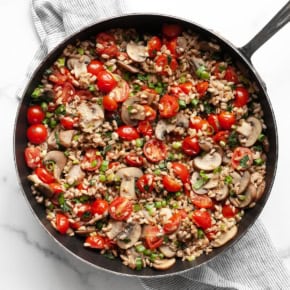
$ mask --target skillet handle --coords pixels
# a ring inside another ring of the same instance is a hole
[[[290,21],[290,1],[288,1],[280,11],[266,24],[264,28],[253,37],[247,44],[240,48],[240,50],[249,61],[251,57],[256,50],[261,46],[286,24]]]

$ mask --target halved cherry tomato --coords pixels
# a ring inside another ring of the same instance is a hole
[[[65,68],[61,68],[61,70],[55,70],[50,74],[48,78],[49,80],[57,85],[62,85],[67,81],[69,80],[70,73],[68,69],[64,67]]]
[[[178,98],[183,92],[179,86],[171,86],[169,92],[170,94]]]
[[[150,121],[154,121],[156,119],[157,115],[157,113],[151,106],[147,105],[143,105],[145,112],[146,119],[144,120]]]
[[[214,142],[219,143],[221,141],[225,142],[226,143],[228,139],[229,135],[229,131],[227,130],[223,131],[220,131],[213,136],[213,138]]]
[[[149,57],[155,57],[158,51],[160,51],[162,44],[162,43],[159,37],[155,36],[152,36],[154,37],[150,38],[147,44],[148,48],[148,51]]]
[[[173,162],[172,165],[173,172],[175,176],[179,178],[184,183],[188,182],[190,174],[189,175],[189,171],[185,165],[179,162]]]
[[[105,70],[98,72],[97,81],[98,88],[102,91],[102,92],[107,93],[111,92],[117,85],[118,83],[111,73]]]
[[[228,66],[226,70],[224,78],[229,82],[238,83],[238,77],[236,72],[232,66]]]
[[[64,116],[60,118],[60,123],[64,129],[69,130],[73,129],[76,124],[78,119],[76,118],[70,117],[72,116],[66,115],[68,116]]]
[[[128,199],[124,197],[118,196],[120,197],[116,197],[109,205],[109,213],[112,218],[119,221],[126,220],[128,219],[131,214],[133,210],[133,206],[131,201]]]
[[[190,93],[193,86],[194,85],[190,82],[185,82],[183,83],[178,85],[181,90],[186,94],[189,94]]]
[[[179,108],[179,104],[177,98],[169,95],[165,95],[160,99],[159,110],[160,116],[163,118],[170,118],[175,116],[178,112]]]
[[[223,216],[227,218],[231,218],[235,216],[239,211],[237,208],[232,205],[224,205],[222,208],[222,212]]]
[[[69,82],[65,82],[62,88],[62,92],[61,97],[62,103],[68,103],[72,101],[75,95],[75,90],[74,86],[70,83]]]
[[[177,57],[179,55],[176,50],[178,44],[177,43],[177,37],[169,40],[166,40],[164,41],[167,48],[170,52],[172,56]]]
[[[164,54],[162,54],[158,56],[157,57],[155,60],[156,65],[159,67],[161,67],[160,74],[166,75],[167,73],[166,69],[167,69],[168,66],[172,71],[175,71],[177,69],[178,65],[178,64],[175,57],[168,56]]]
[[[112,97],[115,101],[119,103],[119,102],[123,102],[128,98],[129,94],[129,87],[128,83],[124,80],[123,79],[119,79],[116,87],[109,93],[110,97]]]
[[[144,158],[142,156],[138,155],[135,153],[130,153],[125,156],[125,160],[126,164],[127,164],[134,167],[142,167],[144,163]]]
[[[61,184],[56,182],[53,182],[49,184],[49,187],[53,193],[57,195],[63,192],[64,192],[64,190]]]
[[[27,111],[27,119],[29,124],[37,124],[42,123],[45,117],[45,114],[41,107],[42,106],[37,105],[33,105],[29,107]]]
[[[49,171],[42,167],[38,167],[35,169],[35,173],[42,182],[49,184],[55,181],[55,178],[52,173],[49,172]]]
[[[208,121],[204,119],[199,116],[195,116],[190,118],[189,127],[197,130],[207,130],[209,125]]]
[[[191,200],[192,200],[193,205],[199,208],[212,209],[214,205],[213,201],[212,200],[209,196],[205,195],[199,195],[195,194],[192,198]]]
[[[120,165],[120,162],[110,162],[108,166],[109,169],[116,167]]]
[[[115,45],[115,40],[114,36],[108,33],[102,32],[98,34],[96,38],[96,51],[99,55],[104,54],[108,55],[110,57],[115,57],[119,55],[119,50],[116,44]],[[98,44],[101,44],[99,47]]]
[[[118,107],[118,104],[114,98],[115,97],[113,97],[109,94],[110,95],[105,95],[103,98],[103,106],[105,110],[110,111],[116,111]]]
[[[121,139],[128,141],[134,140],[140,137],[140,136],[136,128],[133,127],[128,125],[122,125],[124,126],[120,126],[117,130],[117,133]]]
[[[235,107],[241,107],[245,105],[246,105],[249,100],[249,93],[247,89],[243,87],[237,87],[234,93],[235,97],[234,104]]]
[[[99,72],[105,70],[102,62],[97,60],[93,60],[88,64],[87,69],[87,71],[92,74],[96,76],[97,76]]]
[[[152,250],[153,250],[161,246],[163,242],[163,236],[164,234],[162,230],[157,227],[159,226],[147,225],[144,228],[144,234],[146,247],[147,247]]]
[[[40,158],[41,150],[37,147],[27,147],[26,149],[25,147],[24,155],[26,163],[28,167],[33,169],[39,166],[40,166],[41,162],[41,156]]]
[[[192,217],[193,222],[199,227],[205,230],[208,228],[210,228],[212,225],[211,216],[209,212],[198,209],[193,212]]]
[[[174,232],[179,228],[181,221],[181,215],[178,213],[176,213],[172,215],[168,221],[164,224],[163,229],[165,233],[166,234],[170,234]]]
[[[163,142],[156,139],[152,139],[148,141],[147,141],[144,146],[143,149],[144,154],[147,159],[151,162],[156,163],[160,161],[165,159],[167,156],[167,148],[165,144]]]
[[[95,149],[87,149],[83,158],[81,162],[81,168],[84,170],[89,171],[93,171],[97,170],[100,166],[102,162],[102,156],[97,153],[99,152]]]
[[[136,185],[140,192],[145,193],[152,192],[152,191],[154,187],[154,175],[150,174],[144,174],[137,180]]]
[[[162,32],[165,37],[169,38],[173,38],[177,37],[182,33],[183,29],[181,26],[182,25],[171,23],[173,24],[169,23],[167,24],[163,24],[162,28]]]
[[[90,91],[86,90],[78,90],[75,95],[78,95],[79,96],[81,100],[91,100],[93,98],[93,94]]]
[[[207,118],[208,123],[211,125],[215,132],[218,132],[220,129],[220,125],[218,115],[213,114],[209,114]]]
[[[144,136],[152,136],[153,134],[153,130],[152,126],[149,121],[145,120],[144,121],[140,121],[138,124],[137,131]]]
[[[182,144],[182,148],[185,154],[186,153],[188,155],[193,156],[197,155],[200,151],[200,148],[197,137],[192,137],[188,136],[183,140]]]
[[[65,234],[69,228],[69,222],[68,217],[63,214],[59,213],[57,213],[56,216],[56,228],[61,234]]]
[[[209,85],[210,84],[206,81],[202,81],[196,84],[196,89],[200,96],[201,97],[205,95],[208,89]]]
[[[91,247],[89,248],[100,249],[104,249],[105,247],[105,242],[104,237],[101,236],[97,234],[98,235],[88,236],[85,241],[85,245]]]
[[[248,148],[244,147],[237,147],[234,151],[232,156],[231,163],[233,168],[239,170],[244,170],[248,168],[252,165],[253,161],[253,155],[252,151]]]
[[[103,199],[97,199],[92,203],[91,208],[93,214],[97,214],[102,215],[108,211],[109,205],[107,201]]]
[[[90,204],[86,203],[78,203],[74,206],[73,210],[76,214],[81,220],[86,221],[90,220],[92,217],[92,209]]]
[[[236,121],[236,119],[234,113],[225,111],[222,111],[218,116],[219,123],[221,128],[225,130],[230,130],[233,124],[234,125]]]
[[[162,181],[164,188],[169,192],[177,192],[181,190],[182,186],[182,184],[176,179],[168,175],[164,175],[166,176],[163,176]]]
[[[85,185],[83,182],[79,182],[81,183],[78,183],[77,188],[79,190],[88,190],[89,186]]]
[[[46,141],[46,139],[48,135],[47,128],[42,124],[32,124],[27,130],[26,134],[29,141],[30,142],[33,144],[40,144]]]

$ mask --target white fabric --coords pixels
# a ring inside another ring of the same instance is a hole
[[[241,290],[256,289],[290,289],[290,279],[288,274],[277,254],[262,224],[258,221],[248,232],[242,239],[226,252],[213,260],[206,265],[179,275],[172,276],[164,278],[146,279],[139,279],[145,289],[161,289],[159,290],[176,289],[182,290],[189,289],[204,289],[208,290],[215,289],[237,289]],[[41,45],[32,62],[27,75],[27,81],[35,67],[45,56],[48,52],[67,36],[94,22],[104,18],[125,13],[130,2],[125,0],[120,1],[115,0],[32,0],[32,13],[35,26],[41,42]]]

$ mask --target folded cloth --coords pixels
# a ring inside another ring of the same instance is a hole
[[[288,274],[277,254],[263,225],[258,221],[248,232],[244,237],[231,248],[207,264],[196,269],[188,271],[179,275],[175,275],[164,278],[146,279],[140,279],[141,285],[146,289],[177,289],[181,290],[190,289],[275,289],[290,289],[290,279]],[[41,45],[32,62],[27,78],[29,78],[31,72],[44,56],[62,40],[67,36],[90,24],[103,18],[122,14],[126,12],[131,1],[105,0],[32,0],[32,14],[36,29],[41,41]]]

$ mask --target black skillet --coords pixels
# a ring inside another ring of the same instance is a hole
[[[50,236],[60,245],[78,258],[99,269],[114,272],[121,275],[128,275],[144,277],[157,277],[179,273],[195,268],[209,261],[231,247],[236,242],[242,237],[255,221],[261,212],[269,196],[275,176],[278,158],[278,138],[275,118],[269,98],[264,83],[253,66],[250,59],[253,53],[266,41],[290,20],[290,2],[288,2],[266,26],[247,44],[241,48],[237,48],[217,34],[204,28],[197,24],[193,23],[172,16],[141,14],[127,15],[114,18],[99,22],[78,32],[72,36],[66,39],[59,45],[46,57],[35,71],[25,90],[20,103],[16,119],[14,135],[14,150],[15,162],[21,186],[25,195],[34,214]],[[166,271],[159,271],[149,268],[144,269],[140,271],[134,271],[123,265],[119,259],[111,260],[89,249],[83,247],[83,241],[77,237],[70,237],[62,235],[53,229],[46,217],[44,207],[36,202],[34,197],[31,192],[30,185],[27,179],[30,171],[27,167],[23,157],[23,153],[27,143],[26,135],[25,133],[27,128],[26,113],[29,104],[29,100],[32,92],[39,82],[43,73],[58,57],[66,46],[78,39],[84,40],[97,33],[111,28],[126,27],[131,27],[143,30],[154,31],[160,31],[160,26],[164,23],[169,23],[172,22],[179,22],[185,29],[188,28],[199,34],[205,39],[209,39],[215,41],[220,44],[224,52],[230,55],[237,64],[247,71],[251,80],[256,83],[260,91],[259,98],[263,110],[265,114],[264,119],[267,126],[267,134],[270,144],[270,150],[268,155],[265,192],[262,198],[255,207],[246,211],[246,214],[240,223],[239,227],[239,231],[235,239],[220,248],[215,249],[211,254],[202,256],[191,262],[183,262],[178,260],[175,265]]]

